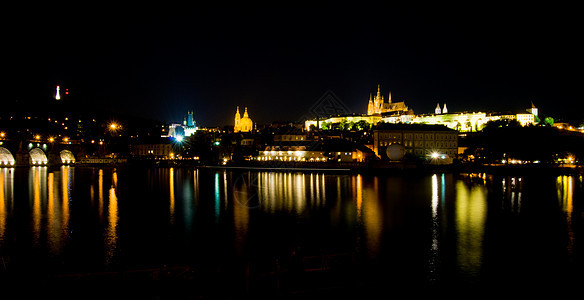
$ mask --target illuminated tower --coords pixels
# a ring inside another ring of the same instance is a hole
[[[247,107],[245,107],[244,115],[243,116],[240,121],[240,130],[243,132],[249,132],[253,130],[253,123],[247,112]]]
[[[371,115],[375,113],[375,109],[372,96],[372,93],[370,93],[370,98],[368,103],[367,114],[370,115]]]
[[[448,113],[448,110],[446,106],[446,104],[445,102],[443,109],[442,110],[443,115],[444,114]]]
[[[439,103],[437,103],[437,105],[435,109],[435,114],[440,114],[442,113]]]
[[[56,88],[56,93],[55,98],[56,100],[60,100],[61,99],[60,94],[60,86],[57,85]]]
[[[533,103],[532,101],[531,103],[531,108],[527,110],[529,112],[535,116],[537,117],[538,115],[538,109]]]
[[[239,132],[240,130],[240,122],[241,118],[239,110],[239,106],[237,106],[236,113],[235,112],[234,128],[234,132]]]
[[[190,136],[194,134],[195,134],[196,130],[197,130],[196,123],[194,119],[194,113],[193,111],[189,111],[188,110],[187,115],[184,125],[184,128],[185,136]]]
[[[194,126],[193,111],[188,111],[187,122],[186,126],[192,127]]]
[[[381,113],[382,111],[381,112],[383,105],[384,100],[382,95],[381,97],[380,86],[379,84],[377,94],[374,100],[374,112],[377,113]]]

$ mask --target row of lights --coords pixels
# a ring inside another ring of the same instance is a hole
[[[9,166],[7,165],[13,166],[15,165],[15,161],[7,161],[3,160],[1,161],[0,162],[0,166]],[[32,161],[32,164],[35,165],[44,165],[48,164],[48,161],[43,160],[41,161]],[[71,164],[75,162],[74,160],[64,160],[63,163],[66,164]]]
[[[256,160],[263,161],[279,160],[280,161],[306,161],[308,160],[304,157],[300,157],[274,156],[276,157],[268,156],[260,156],[256,158]],[[323,157],[321,158],[317,157],[315,158],[310,158],[308,161],[323,161],[323,162],[327,160],[327,158]]]

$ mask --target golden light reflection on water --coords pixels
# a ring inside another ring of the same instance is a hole
[[[372,185],[363,185],[363,179],[361,175],[356,175],[357,187],[357,199],[356,197],[357,214],[361,216],[362,220],[360,220],[364,227],[368,255],[373,258],[377,257],[381,249],[381,240],[383,229],[383,212],[380,205],[379,192],[379,178],[374,176]],[[359,201],[362,201],[361,208],[359,208]]]
[[[118,199],[116,193],[116,189],[113,183],[113,179],[116,175],[115,169],[112,175],[112,184],[109,189],[108,196],[108,203],[107,226],[105,234],[105,253],[106,255],[105,260],[106,264],[111,264],[115,256],[118,245],[118,228],[119,216]]]
[[[12,208],[13,195],[14,173],[14,168],[0,168],[0,246],[4,241],[7,228],[7,220],[8,216],[11,212]]]
[[[251,180],[252,187],[257,188],[257,194],[250,195],[258,198],[258,203],[263,211],[272,213],[279,212],[288,212],[299,216],[304,214],[308,208],[323,207],[327,204],[324,196],[325,186],[325,178],[324,174],[312,174],[281,172],[258,172],[257,176]]]
[[[103,193],[104,185],[104,181],[103,183],[104,178],[103,169],[99,169],[98,174],[98,210],[99,220],[103,219],[103,215],[104,197],[104,191]]]
[[[575,180],[573,176],[568,176],[564,175],[557,177],[556,182],[558,198],[560,206],[564,213],[566,218],[566,222],[568,238],[568,242],[567,249],[571,259],[572,258],[574,247],[575,237],[573,225],[573,219],[574,205],[573,201],[574,187],[574,182]]]
[[[252,196],[253,192],[250,188],[250,186],[244,182],[240,182],[239,184],[233,184],[233,190],[234,196],[238,197],[239,200],[233,202],[233,220],[235,236],[235,247],[239,254],[242,254],[244,248],[248,233],[249,219],[249,201]],[[217,202],[216,205],[220,205]]]
[[[172,224],[174,223],[175,205],[175,184],[174,186],[175,179],[174,172],[174,168],[170,168],[169,173],[169,189],[170,193],[169,197],[170,197],[169,201],[169,205],[170,223]]]
[[[49,172],[47,167],[31,167],[29,170],[29,193],[31,201],[30,205],[31,209],[31,224],[33,245],[38,246],[45,244],[48,250],[48,255],[58,255],[62,252],[67,241],[70,235],[69,225],[70,219],[70,203],[72,199],[71,192],[73,184],[72,179],[73,168],[65,166],[58,170]],[[7,193],[0,193],[5,196]],[[10,195],[11,200],[14,195]]]
[[[34,244],[37,245],[39,244],[41,235],[41,230],[42,212],[41,207],[42,203],[41,198],[47,194],[43,192],[43,187],[46,187],[46,180],[43,185],[43,179],[46,179],[46,175],[47,167],[31,167],[29,174],[29,192],[32,192],[32,217],[33,239]]]
[[[466,186],[463,181],[457,181],[456,186],[455,218],[457,237],[457,263],[460,270],[469,275],[477,275],[482,265],[484,229],[487,214],[486,189],[483,185]]]
[[[62,176],[62,193],[61,218],[61,223],[62,221],[61,227],[64,229],[68,229],[69,220],[70,216],[70,206],[69,204],[71,200],[71,196],[70,192],[72,188],[72,182],[71,177],[72,170],[70,166],[61,166]]]

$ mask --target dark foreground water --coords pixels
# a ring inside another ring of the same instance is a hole
[[[542,173],[519,176],[497,176],[486,174],[440,174],[377,175],[280,172],[179,168],[131,168],[33,167],[29,168],[0,168],[0,273],[2,283],[25,283],[29,287],[95,283],[87,293],[98,287],[136,285],[142,290],[165,285],[166,293],[179,289],[191,296],[288,295],[342,295],[380,292],[389,295],[395,291],[438,291],[474,297],[490,292],[537,293],[542,290],[564,292],[578,291],[582,277],[583,176],[560,176]]]

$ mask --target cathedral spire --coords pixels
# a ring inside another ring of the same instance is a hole
[[[380,99],[381,97],[380,88],[380,84],[378,84],[378,89],[376,99]]]
[[[391,103],[392,102],[391,99],[391,91],[389,91],[388,102]]]

